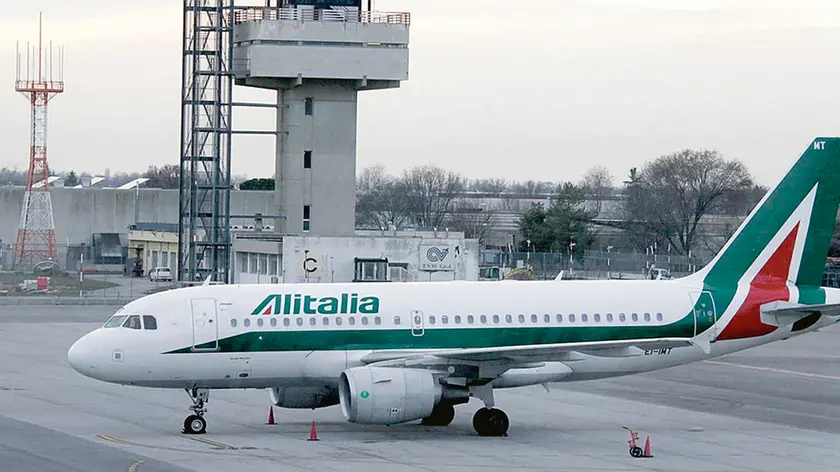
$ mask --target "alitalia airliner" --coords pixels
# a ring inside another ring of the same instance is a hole
[[[427,425],[446,426],[453,420],[456,406],[478,398],[483,404],[471,420],[479,436],[505,436],[510,419],[493,401],[496,389],[616,377],[674,367],[797,336],[835,323],[840,315],[840,290],[820,286],[840,200],[840,138],[816,138],[779,182],[761,200],[711,262],[692,275],[671,280],[608,281],[604,280],[544,281],[211,285],[175,289],[147,296],[124,305],[99,328],[82,337],[69,348],[68,361],[75,370],[93,379],[131,386],[184,389],[193,401],[182,428],[185,435],[206,433],[206,407],[211,389],[267,389],[272,404],[286,408],[320,408],[338,405],[345,420],[359,424],[399,424],[418,420]]]

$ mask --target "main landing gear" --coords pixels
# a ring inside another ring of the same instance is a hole
[[[509,426],[509,420],[504,411],[494,408],[494,397],[491,383],[472,389],[473,395],[479,398],[484,403],[485,407],[478,410],[473,417],[473,425],[476,432],[481,436],[491,436],[495,437],[506,436]]]
[[[204,434],[206,431],[206,421],[203,417],[206,412],[205,403],[209,401],[209,389],[203,388],[185,389],[194,404],[188,408],[195,413],[187,417],[184,422],[183,434]]]

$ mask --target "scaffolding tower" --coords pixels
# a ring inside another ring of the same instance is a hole
[[[183,282],[194,282],[211,276],[214,281],[228,284],[231,246],[230,229],[230,186],[232,96],[233,80],[230,64],[233,45],[232,36],[234,0],[184,0],[183,25],[182,106],[180,174],[179,243],[179,262],[177,278]]]

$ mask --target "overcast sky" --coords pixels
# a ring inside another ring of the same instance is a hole
[[[718,149],[728,157],[743,159],[760,183],[773,184],[815,136],[840,134],[840,2],[833,0],[532,0],[525,2],[493,0],[375,0],[376,10],[411,12],[410,76],[400,89],[360,93],[357,161],[360,168],[380,162],[395,173],[414,165],[431,162],[474,177],[502,177],[512,179],[577,180],[587,168],[600,163],[621,180],[632,166],[685,147]],[[66,46],[66,92],[50,103],[49,160],[54,170],[142,171],[149,165],[178,164],[179,150],[181,0],[149,0],[141,2],[89,0],[44,0],[4,4],[0,25],[0,166],[27,168],[29,104],[14,91],[15,41],[37,41],[38,10],[45,10],[45,38]],[[257,177],[273,174],[273,136],[239,136],[234,139],[233,173]],[[271,112],[240,109],[234,115],[234,128],[267,128],[275,125]],[[274,100],[270,92],[236,88],[236,100]]]

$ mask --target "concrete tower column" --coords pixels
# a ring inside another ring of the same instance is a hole
[[[400,87],[400,81],[408,79],[408,13],[391,13],[360,11],[356,9],[317,9],[302,7],[258,8],[239,11],[234,32],[234,68],[237,84],[277,90],[277,122],[275,203],[282,219],[276,221],[275,230],[284,234],[308,234],[316,236],[347,236],[355,234],[355,191],[358,91]]]

